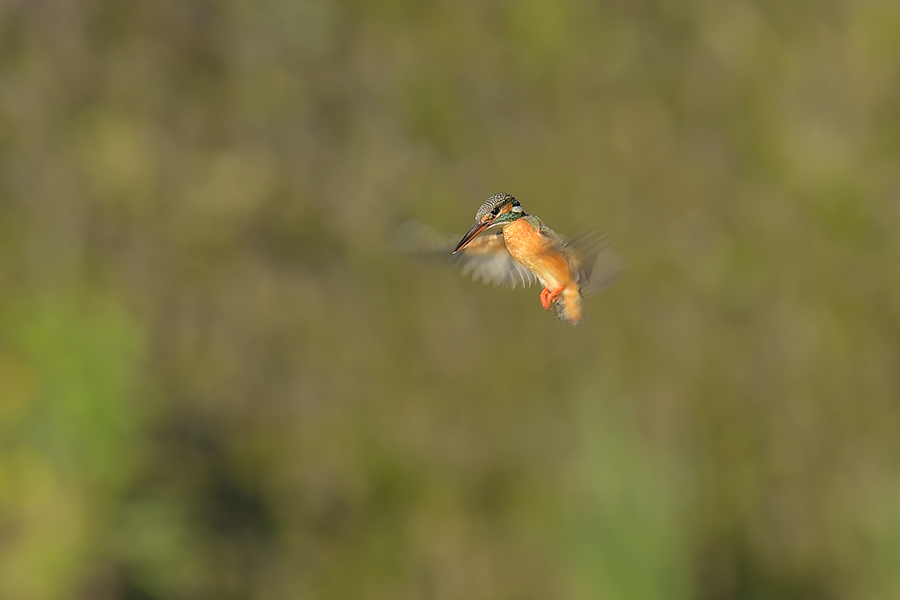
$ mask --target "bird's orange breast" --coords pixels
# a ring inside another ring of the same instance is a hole
[[[549,242],[540,232],[536,226],[524,218],[520,218],[503,228],[504,239],[507,249],[512,257],[536,274],[545,286],[554,288],[575,285],[566,256]]]

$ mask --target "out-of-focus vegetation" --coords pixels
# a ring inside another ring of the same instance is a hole
[[[900,6],[896,1],[411,1],[11,0],[0,5],[0,596],[11,600],[263,598],[498,599],[882,599],[900,596]],[[595,227],[615,238],[630,268],[614,289],[587,302],[589,322],[575,330],[541,310],[537,292],[484,287],[395,253],[385,242],[391,226],[406,215],[461,234],[484,198],[506,190],[564,235]]]

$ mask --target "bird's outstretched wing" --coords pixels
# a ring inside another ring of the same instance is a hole
[[[481,279],[484,283],[504,286],[514,288],[520,285],[527,287],[538,281],[536,276],[526,267],[514,259],[507,250],[502,231],[484,233],[476,238],[465,247],[462,252],[457,253],[457,262],[461,267],[462,274],[471,275],[474,280]]]
[[[501,231],[489,231],[480,235],[455,255],[451,253],[459,240],[459,236],[449,236],[416,220],[408,220],[397,229],[394,238],[394,244],[400,250],[416,253],[432,253],[445,256],[450,262],[461,269],[461,273],[486,283],[514,288],[520,285],[527,287],[537,281],[536,276],[528,269],[513,258],[508,251]]]

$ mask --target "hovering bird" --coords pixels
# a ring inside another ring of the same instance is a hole
[[[462,272],[485,282],[514,288],[520,283],[527,286],[538,281],[544,286],[540,296],[542,306],[549,311],[555,302],[559,319],[575,326],[583,321],[583,295],[597,293],[613,284],[622,272],[622,263],[597,234],[588,234],[569,243],[544,224],[538,217],[526,213],[518,200],[510,194],[498,193],[487,199],[476,212],[474,224],[456,245],[446,237],[420,222],[408,221],[398,234],[399,245],[406,250],[450,253],[455,261],[462,264]]]

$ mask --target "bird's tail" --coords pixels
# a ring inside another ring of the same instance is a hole
[[[581,294],[577,287],[566,287],[560,294],[557,300],[557,315],[559,319],[572,325],[579,325],[583,320],[583,302]]]

